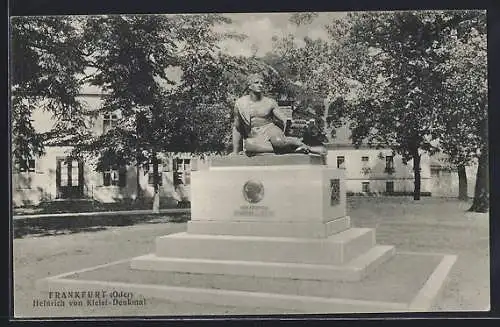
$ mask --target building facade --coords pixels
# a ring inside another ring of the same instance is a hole
[[[17,169],[12,173],[13,197],[13,205],[17,207],[29,205],[36,205],[42,202],[75,199],[86,199],[106,203],[117,202],[136,199],[139,191],[144,198],[152,198],[154,194],[153,175],[152,165],[137,167],[133,165],[116,169],[111,168],[103,172],[96,171],[94,164],[80,160],[76,160],[70,157],[71,147],[50,146],[46,148],[45,155],[30,161],[28,169]],[[161,200],[175,204],[180,201],[189,199],[189,192],[191,172],[198,169],[202,169],[209,164],[207,159],[195,158],[187,154],[168,156],[160,154],[159,175],[159,189]]]
[[[385,149],[373,149],[366,147],[361,147],[356,149],[349,145],[330,144],[328,149],[327,164],[330,166],[345,170],[347,192],[354,194],[376,194],[399,195],[409,194],[413,192],[414,188],[414,181],[413,162],[403,163],[401,156],[394,156],[391,150]],[[429,162],[429,156],[422,155],[421,162],[421,191],[423,195],[431,195],[432,191],[432,187]]]
[[[431,187],[433,196],[440,197],[458,197],[459,183],[458,172],[457,168],[449,165],[439,158],[433,157],[430,164],[431,182]],[[470,166],[465,167],[467,179],[467,193],[469,198],[474,197],[474,192],[477,170],[477,163],[473,162]]]
[[[140,192],[144,198],[153,198],[153,165],[120,167],[111,167],[106,171],[97,173],[95,161],[70,158],[72,146],[47,145],[44,155],[24,163],[14,163],[12,174],[12,197],[14,206],[36,205],[42,202],[70,199],[87,199],[104,203],[134,200]],[[405,164],[400,156],[394,156],[389,149],[375,149],[364,146],[355,149],[349,140],[350,132],[346,126],[337,129],[335,142],[328,145],[327,165],[345,170],[347,190],[348,194],[373,195],[377,194],[396,195],[410,194],[414,188],[414,178],[413,165],[411,161]],[[210,164],[210,158],[195,157],[189,154],[172,155],[168,154],[159,154],[160,196],[163,202],[175,204],[180,201],[189,199],[191,172],[200,169],[207,169]],[[439,161],[423,154],[421,160],[421,192],[425,195],[454,197],[458,195],[458,176],[456,172],[440,165]],[[80,97],[81,102],[90,109],[98,109],[102,104],[102,95],[97,88],[87,87]],[[33,124],[37,132],[46,132],[52,129],[54,122],[41,108],[33,113]],[[99,117],[91,122],[92,132],[97,135],[112,127],[117,118],[112,114]],[[469,196],[473,196],[475,167],[467,167]]]
[[[351,132],[347,124],[335,130],[335,141],[328,145],[328,153],[327,162],[329,166],[345,169],[346,183],[348,190],[348,194],[371,194],[400,195],[411,194],[414,190],[414,177],[413,164],[411,160],[405,164],[400,155],[394,155],[390,149],[376,149],[363,145],[356,149],[352,144],[350,138]],[[421,183],[421,191],[424,196],[428,195],[438,197],[458,197],[459,181],[457,169],[448,163],[445,155],[437,154],[432,156],[422,153],[420,165]],[[466,167],[468,196],[473,198],[474,194],[475,177],[477,172],[477,163]]]
[[[15,207],[31,205],[37,205],[42,202],[72,199],[87,199],[107,203],[128,200],[134,200],[140,192],[143,197],[152,198],[154,194],[153,175],[153,165],[118,167],[111,166],[108,170],[101,172],[96,171],[97,162],[87,159],[76,159],[71,157],[72,146],[48,144],[45,147],[45,154],[25,162],[13,162],[12,171],[12,200]],[[159,166],[160,196],[163,201],[175,203],[189,198],[189,191],[191,172],[209,165],[207,158],[194,157],[187,153],[174,155],[161,153],[157,155],[160,160]],[[102,104],[103,95],[99,89],[87,85],[79,98],[80,102],[89,109],[98,109]],[[35,110],[32,115],[32,125],[39,134],[52,130],[55,123],[51,116],[40,108]],[[100,116],[90,122],[93,136],[104,133],[112,127],[117,118],[117,113]]]

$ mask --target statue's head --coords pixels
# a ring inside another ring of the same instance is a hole
[[[248,78],[248,89],[255,93],[262,93],[264,89],[264,79],[262,75],[258,74],[250,74]]]

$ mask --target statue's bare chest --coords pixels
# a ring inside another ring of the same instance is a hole
[[[273,109],[273,106],[271,102],[266,99],[262,99],[264,100],[254,102],[252,101],[247,101],[242,109],[246,111],[252,118],[257,117],[268,117],[271,113]]]

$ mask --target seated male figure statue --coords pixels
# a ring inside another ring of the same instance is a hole
[[[284,130],[290,122],[289,118],[279,111],[277,101],[263,95],[264,81],[260,75],[254,74],[249,77],[248,82],[248,86],[249,94],[243,96],[237,100],[234,109],[233,138],[233,154],[240,153],[242,145],[247,155],[263,153],[274,153],[278,154],[291,153],[302,153],[306,154],[311,153],[325,155],[325,148],[322,146],[310,146],[306,144],[299,138],[286,136],[283,130],[274,123],[273,119],[276,118],[283,122]]]

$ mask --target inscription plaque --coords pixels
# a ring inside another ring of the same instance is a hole
[[[332,206],[339,205],[340,203],[340,179],[331,179],[330,182],[330,195],[331,193],[330,200],[330,205]]]

